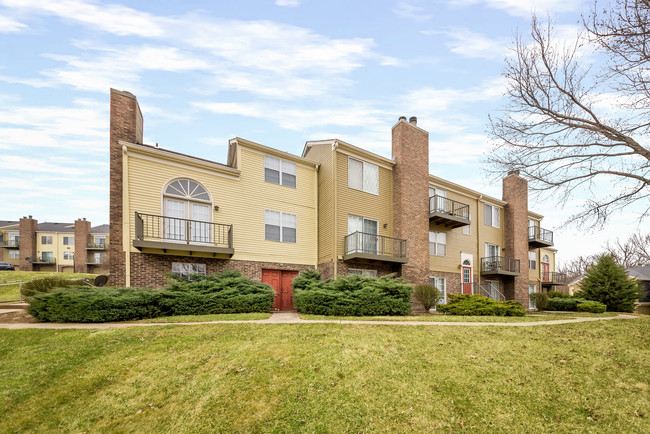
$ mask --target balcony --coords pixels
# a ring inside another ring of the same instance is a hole
[[[0,241],[0,247],[16,249],[19,248],[19,240],[17,239],[9,239],[11,240],[4,241]]]
[[[43,257],[39,257],[32,261],[31,263],[35,265],[53,265],[56,263],[55,258],[47,256]]]
[[[106,244],[104,243],[87,243],[86,247],[88,251],[89,250],[95,250],[102,251],[106,250]]]
[[[218,254],[224,254],[230,257],[234,254],[233,241],[233,229],[231,225],[146,214],[135,212],[135,238],[132,245],[141,251],[145,248],[162,249],[165,254],[169,250],[189,252],[203,252],[212,253],[214,257]]]
[[[469,209],[469,205],[465,204],[436,195],[429,198],[429,216],[430,222],[452,228],[462,227],[470,224]]]
[[[536,226],[530,226],[528,238],[529,238],[529,246],[533,248],[548,247],[553,246],[553,232]]]
[[[407,257],[407,244],[406,240],[362,232],[355,232],[344,237],[344,261],[357,260],[378,261],[403,264],[408,262]]]
[[[567,282],[567,277],[565,273],[557,272],[541,272],[542,276],[541,282],[542,280],[542,286],[557,286],[566,285],[568,281]]]
[[[520,260],[499,256],[493,256],[491,257],[487,257],[481,258],[481,275],[520,276]]]

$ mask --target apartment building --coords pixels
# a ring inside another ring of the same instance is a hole
[[[392,129],[392,158],[385,157],[337,139],[307,142],[300,157],[240,138],[230,140],[226,165],[142,144],[143,119],[136,97],[128,92],[111,90],[110,161],[110,256],[112,284],[130,286],[163,286],[166,273],[211,273],[229,269],[240,270],[250,278],[271,284],[276,290],[276,309],[292,309],[291,280],[302,269],[316,268],[327,278],[350,274],[378,276],[394,273],[415,284],[434,284],[449,293],[481,293],[497,299],[513,299],[529,306],[529,293],[542,291],[565,282],[556,271],[552,232],[542,228],[543,216],[528,209],[527,181],[514,171],[503,179],[502,198],[495,198],[429,174],[429,133],[417,126],[417,119],[401,117]]]
[[[91,223],[82,218],[72,223],[44,222],[40,223],[31,216],[21,218],[19,221],[0,221],[0,261],[8,262],[23,271],[78,272],[85,273],[104,274],[108,272],[107,260],[106,256],[108,233],[108,225],[102,225],[91,228]]]

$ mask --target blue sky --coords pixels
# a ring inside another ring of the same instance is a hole
[[[109,89],[129,90],[138,97],[144,116],[145,143],[225,163],[227,140],[237,136],[300,155],[306,140],[337,138],[390,157],[390,129],[400,115],[418,116],[418,125],[430,132],[431,173],[500,198],[502,188],[482,170],[490,147],[486,132],[487,116],[504,103],[503,60],[516,33],[528,31],[531,10],[554,17],[561,34],[573,34],[590,3],[580,0],[387,0],[154,1],[105,2],[73,0],[0,0],[0,186],[0,219],[12,220],[30,214],[42,221],[71,221],[84,216],[96,224],[108,223],[108,131]],[[560,259],[596,252],[604,240],[627,236],[639,229],[633,215],[621,215],[603,232],[582,234],[574,228],[556,231],[556,247],[560,249]],[[553,201],[531,202],[531,208],[547,216],[542,226],[554,230],[574,208],[572,203],[559,210]]]

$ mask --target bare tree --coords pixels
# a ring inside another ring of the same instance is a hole
[[[559,41],[551,21],[542,23],[533,15],[530,39],[516,38],[513,55],[506,60],[507,95],[509,102],[496,118],[490,118],[490,132],[496,143],[496,148],[490,159],[492,169],[499,174],[512,170],[518,170],[530,179],[530,189],[555,196],[559,204],[587,195],[583,202],[584,208],[567,221],[593,227],[603,225],[612,213],[634,204],[641,204],[641,220],[650,214],[650,147],[648,143],[650,104],[649,94],[650,34],[650,0],[616,0],[614,10],[599,11],[596,3],[593,13],[584,19],[585,30],[570,43]],[[597,63],[601,57],[590,57],[589,49],[605,55],[607,62]]]

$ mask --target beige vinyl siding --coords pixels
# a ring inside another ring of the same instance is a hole
[[[187,178],[197,181],[209,191],[214,205],[220,206],[218,211],[213,211],[213,223],[233,224],[233,241],[235,253],[231,259],[316,265],[316,223],[314,167],[298,163],[296,169],[297,187],[293,188],[264,182],[264,154],[239,145],[237,160],[241,174],[239,179],[219,175],[202,168],[195,168],[188,163],[179,164],[160,159],[140,158],[136,150],[129,150],[128,161],[129,191],[129,246],[135,236],[134,212],[163,215],[162,191],[169,181],[179,178]],[[297,243],[285,243],[266,241],[264,235],[264,209],[296,214],[297,220]],[[136,251],[132,246],[130,251]]]
[[[336,152],[337,213],[336,218],[337,231],[336,248],[337,255],[343,255],[344,245],[344,238],[348,231],[348,215],[352,215],[378,220],[378,231],[379,235],[392,237],[392,214],[393,194],[392,171],[380,165],[378,166],[379,194],[377,195],[354,189],[348,187],[348,155],[340,152]],[[356,159],[374,164],[379,164],[369,159],[354,156]]]
[[[446,198],[468,205],[472,223],[470,235],[464,235],[462,232],[462,227],[451,229],[441,225],[430,224],[429,231],[442,232],[447,233],[447,241],[446,256],[430,256],[430,270],[442,272],[458,273],[461,262],[461,253],[470,254],[474,256],[473,265],[475,268],[480,265],[480,259],[477,253],[477,233],[476,229],[477,221],[477,209],[476,200],[463,194],[458,193],[454,191],[445,190],[444,186],[435,186],[446,191]]]
[[[319,162],[320,166],[318,173],[318,203],[319,213],[318,230],[319,234],[318,245],[318,263],[325,262],[334,258],[334,242],[333,238],[334,230],[334,175],[333,154],[331,144],[323,144],[319,145],[312,145],[307,156],[311,160]]]
[[[535,251],[537,256],[536,259],[536,269],[529,269],[529,280],[533,281],[537,281],[541,279],[541,262],[540,249],[530,249],[529,252]],[[526,266],[528,266],[528,258],[526,258]],[[522,270],[524,270],[524,265],[522,259]]]

